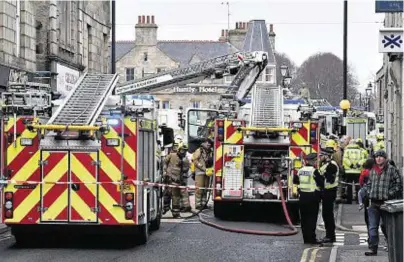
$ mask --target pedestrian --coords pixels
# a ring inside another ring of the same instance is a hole
[[[316,237],[316,230],[320,199],[320,190],[324,188],[324,178],[315,166],[318,158],[316,153],[311,153],[305,157],[305,166],[301,168],[298,172],[297,176],[294,176],[294,184],[298,184],[299,200],[300,211],[301,221],[301,226],[303,238],[305,244],[320,244]]]
[[[369,224],[369,247],[370,251],[364,253],[367,256],[376,256],[378,251],[379,239],[379,225],[380,225],[383,233],[388,241],[388,238],[384,221],[380,208],[387,200],[396,199],[402,199],[403,189],[403,181],[402,177],[399,173],[398,169],[389,163],[386,152],[380,149],[374,153],[375,163],[369,174],[369,179],[366,188],[369,195],[369,206],[368,210]]]
[[[334,154],[334,150],[330,148],[321,149],[320,156],[320,173],[324,178],[324,188],[321,192],[322,210],[322,215],[326,232],[326,236],[320,241],[323,243],[332,243],[336,241],[335,228],[334,207],[336,199],[337,194],[337,190],[339,183],[339,168],[337,163],[332,159],[332,155]]]
[[[195,173],[195,184],[196,188],[195,197],[195,209],[199,210],[205,208],[207,204],[207,189],[204,189],[209,187],[209,177],[207,173],[208,169],[210,170],[213,165],[213,152],[212,148],[213,146],[213,142],[211,139],[207,139],[206,141],[202,143],[200,147],[195,151],[192,157],[192,161],[194,165]],[[203,189],[199,189],[202,187]]]
[[[178,187],[184,184],[183,180],[187,175],[190,165],[188,160],[186,157],[186,153],[188,149],[186,145],[180,144],[175,152],[170,153],[164,160],[164,182],[171,186],[166,191],[164,195],[163,202],[164,206],[163,208],[165,214],[170,206],[170,199],[172,202],[172,206],[171,211],[174,218],[180,217],[181,207],[181,203],[183,191]],[[190,204],[184,201],[186,206],[183,208],[190,209]]]

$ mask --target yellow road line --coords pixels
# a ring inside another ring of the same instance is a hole
[[[301,256],[300,262],[306,262],[307,260],[308,255],[309,251],[310,251],[314,248],[308,248],[304,249],[304,250],[302,254],[302,258]]]

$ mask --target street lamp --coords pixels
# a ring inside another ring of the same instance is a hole
[[[366,108],[367,112],[371,111],[370,110],[370,100],[372,93],[372,88],[373,90],[372,84],[370,81],[369,83],[366,89],[365,88],[366,94],[366,101],[367,99]]]
[[[280,68],[280,72],[282,76],[282,87],[284,88],[288,88],[290,84],[292,77],[290,76],[288,66],[284,65],[283,64]]]

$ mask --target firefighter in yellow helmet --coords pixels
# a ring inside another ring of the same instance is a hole
[[[192,160],[195,170],[195,185],[197,188],[195,194],[195,207],[198,211],[198,209],[202,209],[206,206],[207,202],[207,189],[200,189],[197,187],[201,187],[205,188],[209,187],[209,180],[212,173],[211,173],[213,166],[213,142],[211,139],[207,139],[204,143],[202,143],[200,147],[193,153]]]
[[[358,146],[362,149],[363,158],[365,158],[365,161],[363,161],[364,164],[367,159],[368,159],[369,155],[369,154],[365,147],[362,139],[361,138],[357,138],[355,141]]]
[[[332,158],[337,164],[340,169],[342,168],[342,151],[338,144],[335,140],[331,139],[326,142],[325,148],[332,149],[334,152],[332,156]]]
[[[189,169],[190,164],[186,157],[186,153],[188,149],[186,145],[180,144],[179,143],[177,151],[172,152],[165,158],[164,163],[164,179],[167,184],[173,186],[179,186],[184,185],[184,178],[186,180]],[[183,202],[183,207],[186,211],[190,211],[190,206],[188,198],[188,194],[184,197],[181,195],[185,192],[179,188],[175,187],[169,187],[165,192],[163,201],[164,205],[163,209],[165,214],[169,210],[171,197],[172,197],[172,215],[176,218],[180,217],[181,205],[181,198],[187,200]]]
[[[344,179],[343,179],[346,184],[347,190],[346,194],[347,196],[347,203],[352,203],[353,196],[354,198],[356,193],[360,186],[355,184],[355,193],[353,188],[351,183],[357,184],[359,181],[359,177],[363,167],[363,164],[366,162],[368,154],[364,152],[364,150],[357,144],[355,140],[351,140],[348,146],[345,148],[343,157]]]
[[[377,152],[379,150],[385,150],[384,135],[385,134],[377,134],[376,138],[377,142],[376,143],[373,147],[373,152]]]

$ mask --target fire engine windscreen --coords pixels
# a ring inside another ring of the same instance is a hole
[[[287,160],[285,160],[288,155],[287,149],[282,150],[264,150],[256,148],[246,148],[245,158],[244,173],[245,174],[244,187],[248,189],[244,193],[244,198],[256,199],[279,200],[280,198],[278,183],[276,178],[279,174],[285,186],[287,183],[287,178],[289,170]],[[284,193],[286,193],[286,189],[284,189]]]

